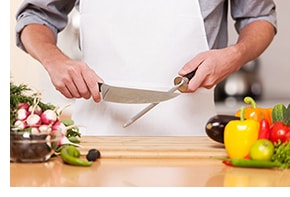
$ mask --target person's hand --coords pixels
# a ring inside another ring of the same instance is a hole
[[[194,77],[189,81],[188,88],[186,92],[195,92],[198,88],[203,87],[209,89],[216,85],[216,84],[220,82],[232,73],[240,69],[243,64],[240,57],[240,54],[235,46],[231,46],[223,49],[218,49],[206,51],[200,53],[183,66],[183,68],[179,71],[179,75],[183,76],[189,73],[194,70],[198,67]]]
[[[30,55],[41,63],[47,71],[50,77],[52,83],[59,92],[68,98],[83,98],[88,99],[92,97],[95,102],[100,102],[100,97],[99,90],[97,82],[104,82],[86,63],[79,61],[73,60],[68,57],[60,50],[56,44],[56,38],[54,34],[49,27],[45,25],[37,24],[30,24],[25,27],[22,31],[21,36],[21,40],[26,50]]]
[[[86,63],[79,61],[68,59],[65,60],[52,62],[45,66],[45,67],[48,72],[52,82],[56,89],[61,93],[67,98],[82,98],[89,99],[91,96],[95,102],[99,102],[101,98],[100,97],[99,88],[97,82],[104,82]]]

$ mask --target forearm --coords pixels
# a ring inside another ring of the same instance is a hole
[[[230,46],[222,49],[212,50],[206,51],[196,55],[194,58],[184,65],[182,69],[178,73],[183,76],[198,68],[195,75],[192,80],[190,80],[187,92],[192,92],[196,91],[200,87],[211,88],[218,83],[225,79],[226,77],[235,72],[248,62],[258,57],[267,47],[271,42],[275,34],[275,31],[273,27],[270,23],[261,20],[261,21],[252,22],[245,26],[240,32],[240,34],[236,44]]]
[[[68,59],[68,57],[60,51],[56,44],[56,39],[53,33],[49,28],[44,25],[35,24],[31,24],[31,25],[26,26],[23,30],[21,34],[21,40],[26,50],[30,55],[41,63],[47,70],[47,67],[55,61],[62,61]]]
[[[99,81],[103,81],[86,63],[79,61],[71,59],[67,56],[57,47],[56,43],[56,39],[53,32],[45,25],[32,24],[25,27],[21,33],[21,40],[26,50],[30,55],[41,63],[45,68],[50,76],[52,82],[56,89],[62,93],[65,97],[70,98],[81,98],[89,99],[91,96],[98,103],[100,99],[99,89],[97,83]]]
[[[240,32],[237,42],[233,47],[236,48],[236,49],[239,54],[240,61],[241,65],[243,65],[250,61],[255,59],[263,53],[263,52],[269,45],[273,39],[275,35],[275,30],[273,26],[269,23],[266,21],[261,21],[263,20],[259,21],[256,21],[249,24],[243,28]]]

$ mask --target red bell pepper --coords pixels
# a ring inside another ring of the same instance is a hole
[[[267,119],[262,119],[260,122],[260,127],[259,132],[258,139],[269,139],[270,135],[270,125]]]

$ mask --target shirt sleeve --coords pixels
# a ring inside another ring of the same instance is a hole
[[[16,37],[16,45],[21,49],[25,50],[20,38],[20,35],[23,28],[29,24],[41,24],[45,25],[51,29],[57,38],[57,33],[63,30],[67,24],[68,20],[68,15],[75,5],[76,0],[24,0],[20,6],[16,14],[16,25],[15,29]]]
[[[276,32],[277,30],[277,24],[276,7],[275,3],[271,0],[231,0],[231,12],[232,18],[236,21],[235,23],[235,27],[238,33],[244,26],[254,21],[260,20],[264,20],[267,21],[272,24],[275,29]]]

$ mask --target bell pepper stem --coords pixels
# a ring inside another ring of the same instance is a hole
[[[244,102],[247,104],[251,104],[253,106],[251,107],[255,109],[257,106],[256,102],[255,101],[252,97],[247,96],[247,97],[244,98]]]
[[[240,116],[240,121],[244,121],[245,119],[244,115],[245,113],[245,108],[243,105],[240,109],[240,113],[241,111]]]

